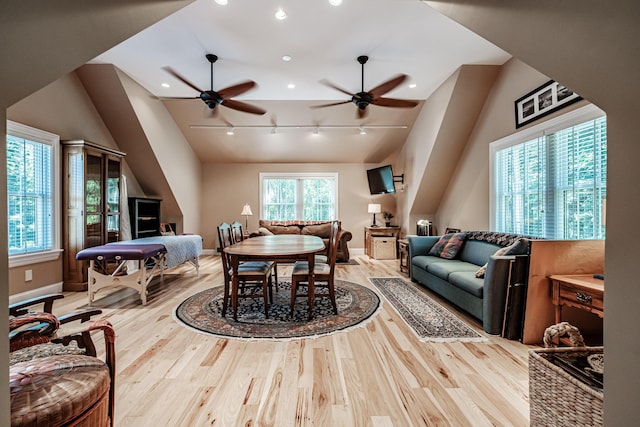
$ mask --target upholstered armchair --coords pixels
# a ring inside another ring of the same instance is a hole
[[[51,313],[53,301],[63,297],[57,293],[10,306],[9,327],[10,353],[9,357],[10,373],[9,381],[11,405],[11,426],[42,425],[72,425],[113,426],[115,391],[115,333],[111,324],[105,320],[90,321],[90,317],[101,312],[100,310],[88,310],[57,317]],[[103,360],[98,357],[91,333],[102,331],[105,347]],[[44,302],[43,312],[28,311],[27,307]],[[79,324],[60,329],[62,324],[66,325],[79,320]]]

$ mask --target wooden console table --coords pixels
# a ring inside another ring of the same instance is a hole
[[[552,275],[548,278],[552,281],[553,287],[553,303],[555,306],[555,322],[560,324],[562,315],[562,306],[565,305],[573,307],[593,313],[602,318],[604,317],[604,305],[603,301],[604,285],[604,280],[594,278],[592,274],[581,274],[577,275]]]
[[[364,227],[364,236],[365,254],[370,257],[380,259],[395,259],[397,251],[397,241],[401,232],[401,227]],[[374,248],[374,237],[387,237],[393,240],[393,252],[391,257],[383,256],[381,257],[376,255]]]

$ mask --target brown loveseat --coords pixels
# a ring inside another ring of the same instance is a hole
[[[281,234],[291,234],[314,235],[322,238],[326,247],[328,243],[331,231],[331,221],[304,221],[300,220],[292,221],[260,220],[259,225],[258,235]],[[335,259],[339,262],[348,262],[350,257],[347,242],[352,239],[352,233],[341,228],[341,232],[338,241],[337,258]]]

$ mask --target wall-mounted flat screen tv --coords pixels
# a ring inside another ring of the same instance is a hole
[[[395,193],[395,189],[393,177],[392,167],[390,164],[376,168],[367,170],[367,175],[370,192],[372,195],[377,194],[388,194]]]

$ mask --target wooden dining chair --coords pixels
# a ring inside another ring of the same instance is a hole
[[[340,225],[338,221],[333,221],[331,227],[331,231],[328,250],[328,263],[314,262],[314,297],[329,297],[333,307],[334,314],[338,314],[335,292],[334,279],[338,240],[340,235]],[[298,261],[293,265],[292,276],[291,299],[291,315],[293,316],[296,297],[309,296],[307,295],[297,294],[300,283],[308,283],[309,277],[309,266],[307,261]],[[327,288],[327,293],[317,293],[318,288]],[[308,308],[313,311],[313,306]]]
[[[231,225],[231,236],[232,244],[245,240],[243,228],[241,223],[235,220]],[[278,291],[278,285],[277,264],[273,260],[268,262],[273,264],[273,268],[272,273],[273,277],[272,282],[274,283],[276,292]]]
[[[244,240],[244,234],[241,222],[235,221],[231,224],[231,228],[232,242],[236,243]]]
[[[265,316],[269,318],[268,311],[269,305],[272,301],[272,277],[273,262],[252,261],[241,263],[238,267],[238,277],[239,289],[235,290],[239,298],[263,298],[264,304]],[[224,276],[224,294],[222,316],[225,316],[231,296],[233,283],[233,271],[231,266],[230,257],[223,249],[233,244],[232,229],[228,223],[222,223],[217,229],[221,252],[221,256]],[[237,313],[235,310],[232,317],[237,321]]]

